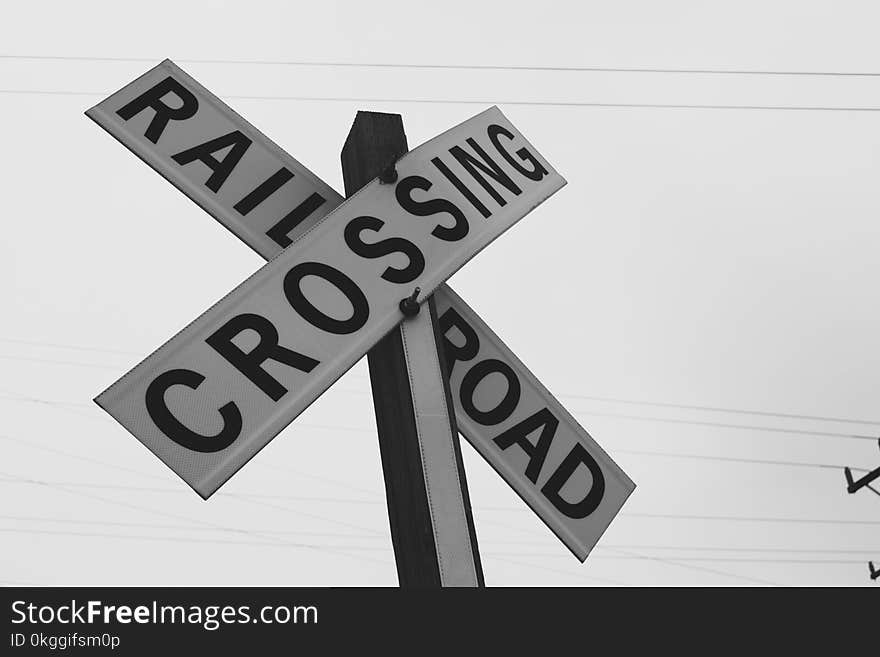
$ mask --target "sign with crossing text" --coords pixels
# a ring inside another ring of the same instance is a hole
[[[496,108],[491,108],[426,143],[397,161],[398,181],[390,186],[375,180],[315,224],[289,249],[271,261],[98,397],[96,401],[204,497],[209,496],[400,321],[399,301],[417,287],[427,296],[485,246],[566,183]],[[207,187],[236,149],[212,136],[206,143],[190,145],[170,158],[186,165],[199,160]]]

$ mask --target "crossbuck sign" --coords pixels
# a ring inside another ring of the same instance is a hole
[[[371,349],[383,336],[405,320],[398,303],[419,288],[418,302],[434,294],[457,424],[462,434],[582,562],[634,489],[634,484],[465,302],[444,282],[477,253],[565,184],[564,180],[495,106],[406,153],[396,164],[397,181],[388,185],[376,179],[346,200],[170,61],[165,61],[88,111],[87,115],[180,189],[269,262],[96,398],[96,402],[206,499]]]

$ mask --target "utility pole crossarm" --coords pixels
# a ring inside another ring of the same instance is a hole
[[[847,490],[851,495],[864,487],[871,488],[870,484],[874,481],[880,478],[880,467],[868,472],[867,474],[857,480],[855,480],[849,467],[845,467],[844,472],[847,483]],[[878,446],[880,446],[880,440],[878,440]]]

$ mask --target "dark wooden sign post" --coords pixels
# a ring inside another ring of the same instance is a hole
[[[441,544],[447,538],[439,535],[432,507],[433,501],[426,485],[426,465],[420,441],[437,437],[420,434],[404,335],[408,321],[388,334],[367,353],[385,483],[391,533],[400,587],[440,587],[446,585]],[[357,114],[341,153],[345,192],[348,198],[377,176],[386,184],[393,185],[398,176],[393,163],[409,150],[401,115],[361,111]],[[483,586],[484,582],[450,391],[444,357],[438,350],[440,393],[444,395],[455,462],[445,467],[455,467],[467,526],[469,548],[458,552],[472,561],[474,578],[471,585]],[[436,308],[432,296],[422,303],[422,313],[429,312],[436,345],[442,345],[437,328]],[[417,305],[409,311],[419,313]],[[404,307],[413,301],[402,300]]]

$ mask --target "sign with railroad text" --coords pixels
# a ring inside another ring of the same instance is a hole
[[[289,234],[294,228],[313,224],[337,206],[343,200],[335,191],[168,59],[85,113],[218,220],[262,255],[290,244]]]
[[[634,483],[477,315],[447,286],[442,286],[435,296],[459,430],[479,452],[580,560],[584,560],[635,488]]]

